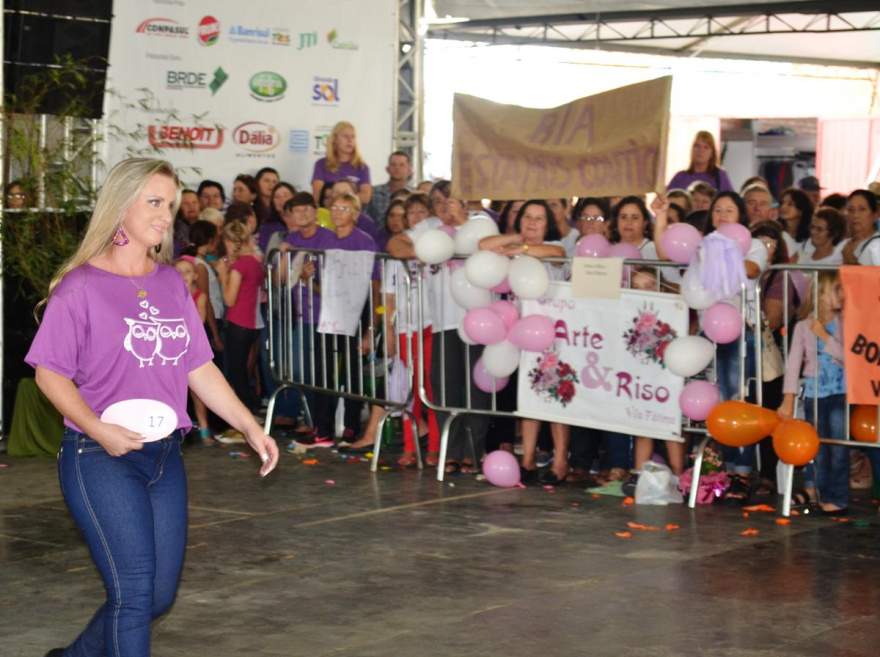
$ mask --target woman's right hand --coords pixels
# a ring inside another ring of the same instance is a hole
[[[143,437],[135,432],[129,430],[119,425],[102,422],[98,422],[97,426],[87,434],[96,441],[113,457],[120,457],[134,450],[141,450],[143,447]]]
[[[793,418],[794,411],[793,404],[793,400],[785,399],[777,411],[777,415],[784,420],[789,420]]]

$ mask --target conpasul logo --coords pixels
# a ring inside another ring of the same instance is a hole
[[[181,38],[185,38],[189,36],[189,28],[180,24],[176,21],[168,18],[154,17],[143,21],[136,27],[136,33],[152,36],[160,36]]]
[[[312,100],[315,104],[328,105],[336,105],[340,101],[339,88],[339,80],[336,78],[329,78],[313,76]]]
[[[223,129],[216,126],[198,126],[174,124],[165,124],[163,125],[149,125],[148,130],[148,143],[155,148],[217,149],[223,144]]]
[[[274,72],[268,71],[262,71],[255,74],[250,78],[249,85],[251,96],[257,100],[268,102],[273,102],[282,99],[287,89],[287,82],[282,76]]]
[[[258,121],[251,121],[240,124],[234,129],[233,136],[233,142],[241,148],[252,153],[266,153],[275,149],[278,145],[280,141],[280,136],[278,131],[274,126]]]
[[[328,44],[334,49],[355,50],[360,49],[357,43],[349,41],[340,41],[337,30],[334,28],[329,31],[326,36]]]
[[[218,42],[220,34],[220,21],[213,16],[207,15],[200,20],[198,27],[198,40],[201,45],[206,46],[214,45]]]

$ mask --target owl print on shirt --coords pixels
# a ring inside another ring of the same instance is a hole
[[[158,363],[163,366],[169,363],[176,367],[181,357],[186,354],[190,341],[190,335],[184,318],[161,318],[159,309],[152,305],[145,296],[137,303],[141,310],[136,318],[123,317],[129,328],[123,343],[124,349],[137,359],[141,368],[154,365],[158,356]]]

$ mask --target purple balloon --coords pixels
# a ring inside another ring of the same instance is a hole
[[[719,233],[735,241],[738,245],[743,255],[745,255],[750,251],[752,237],[748,228],[742,224],[738,223],[724,223],[717,230]]]
[[[506,277],[503,281],[491,289],[491,291],[500,294],[507,294],[511,292],[510,284]]]
[[[611,246],[608,240],[603,235],[594,233],[583,237],[576,243],[575,255],[583,257],[608,257]]]
[[[555,336],[555,322],[547,316],[538,314],[533,314],[521,318],[511,329],[507,338],[513,345],[523,350],[533,352],[542,352],[552,346]]]
[[[634,245],[624,242],[612,244],[608,253],[608,257],[619,257],[625,259],[640,259],[642,258],[640,250]]]
[[[517,485],[520,481],[520,469],[519,464],[515,456],[509,452],[502,450],[497,450],[488,454],[483,461],[483,472],[487,480],[492,484],[498,487],[509,488]]]
[[[706,420],[712,408],[720,402],[720,393],[717,385],[706,381],[691,381],[683,387],[679,400],[679,406],[684,415],[695,421],[701,421]]]
[[[508,331],[519,319],[519,313],[516,307],[512,302],[502,300],[491,303],[489,309],[499,315],[503,320]]]
[[[463,328],[468,337],[479,344],[488,345],[499,343],[505,339],[508,331],[504,319],[498,314],[487,307],[482,308],[474,308],[467,311],[463,321]]]
[[[725,344],[733,342],[740,336],[742,328],[742,317],[738,309],[727,303],[720,302],[714,304],[704,312],[701,321],[702,330],[708,338],[718,344]]]
[[[505,388],[509,381],[509,377],[503,377],[499,378],[492,375],[486,370],[481,358],[474,364],[473,371],[473,381],[477,388],[484,392],[489,393],[497,392]]]
[[[702,235],[694,226],[684,223],[675,223],[668,227],[661,240],[662,247],[669,259],[678,264],[688,264],[696,252],[702,239]]]
[[[454,238],[455,234],[457,230],[456,227],[450,225],[442,224],[438,229],[450,236]]]

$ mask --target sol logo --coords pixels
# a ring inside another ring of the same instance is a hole
[[[223,143],[223,129],[215,126],[156,125],[149,125],[148,130],[148,143],[155,148],[180,148],[203,149],[218,149]]]
[[[282,99],[287,89],[286,80],[280,75],[276,73],[268,71],[263,71],[255,74],[250,78],[249,85],[251,96],[257,100],[268,102],[273,102]]]
[[[278,145],[280,141],[280,137],[279,133],[275,127],[265,123],[257,121],[249,121],[241,124],[234,129],[233,136],[233,142],[240,147],[245,150],[256,153],[264,153],[275,149]]]
[[[189,36],[189,28],[181,25],[173,19],[156,17],[144,20],[136,27],[136,33],[144,34],[152,36],[159,36],[185,38]]]
[[[220,34],[220,22],[214,17],[209,15],[203,17],[200,21],[198,27],[198,40],[201,45],[206,46],[214,45],[218,42]]]
[[[313,77],[314,82],[312,92],[312,101],[319,104],[336,104],[340,101],[339,90],[339,80],[335,78],[331,78]]]

